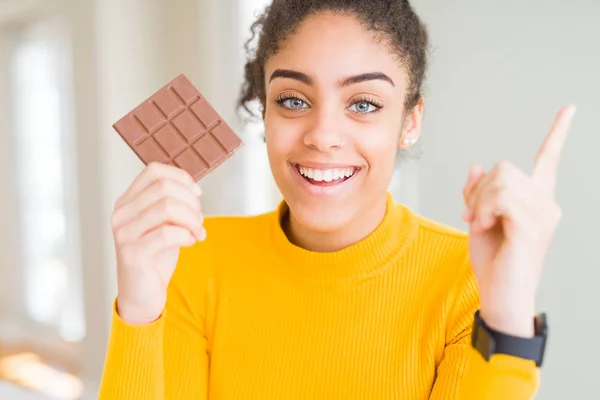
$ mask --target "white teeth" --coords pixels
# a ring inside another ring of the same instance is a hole
[[[313,179],[316,181],[323,181],[324,171],[316,169],[314,172]]]
[[[323,170],[310,168],[299,165],[298,169],[301,174],[306,177],[316,181],[320,181],[331,182],[331,181],[346,177],[351,177],[354,173],[354,169],[353,167],[329,169]]]

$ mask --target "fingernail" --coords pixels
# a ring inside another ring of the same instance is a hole
[[[194,183],[191,187],[192,191],[198,196],[200,196],[202,195],[202,191],[199,185]]]
[[[202,241],[206,239],[207,235],[205,228],[201,228],[203,229],[201,230],[199,240]]]

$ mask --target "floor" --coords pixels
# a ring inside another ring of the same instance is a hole
[[[11,384],[7,382],[0,381],[0,399],[5,400],[53,400],[51,398],[41,395],[27,391]]]
[[[82,399],[86,395],[86,399],[96,399],[85,393],[80,393],[84,390],[83,383],[73,374],[67,373],[61,369],[51,366],[50,362],[54,361],[54,365],[64,368],[67,364],[62,360],[58,361],[58,356],[48,353],[43,357],[35,351],[26,347],[19,348],[15,347],[0,346],[0,400],[51,400]],[[19,381],[21,385],[12,384]],[[27,388],[34,388],[37,390],[27,390]]]

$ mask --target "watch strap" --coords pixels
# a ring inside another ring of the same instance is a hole
[[[546,314],[541,314],[535,318],[534,322],[535,330],[535,337],[529,338],[519,337],[505,334],[494,330],[485,324],[478,311],[476,311],[472,335],[472,345],[488,362],[493,354],[504,354],[534,361],[538,367],[542,366],[545,349],[547,334]]]

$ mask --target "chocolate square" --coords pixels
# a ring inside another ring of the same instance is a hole
[[[198,120],[189,110],[185,110],[185,111],[176,116],[172,121],[172,122],[175,127],[186,139],[189,144],[206,132],[205,128]]]

